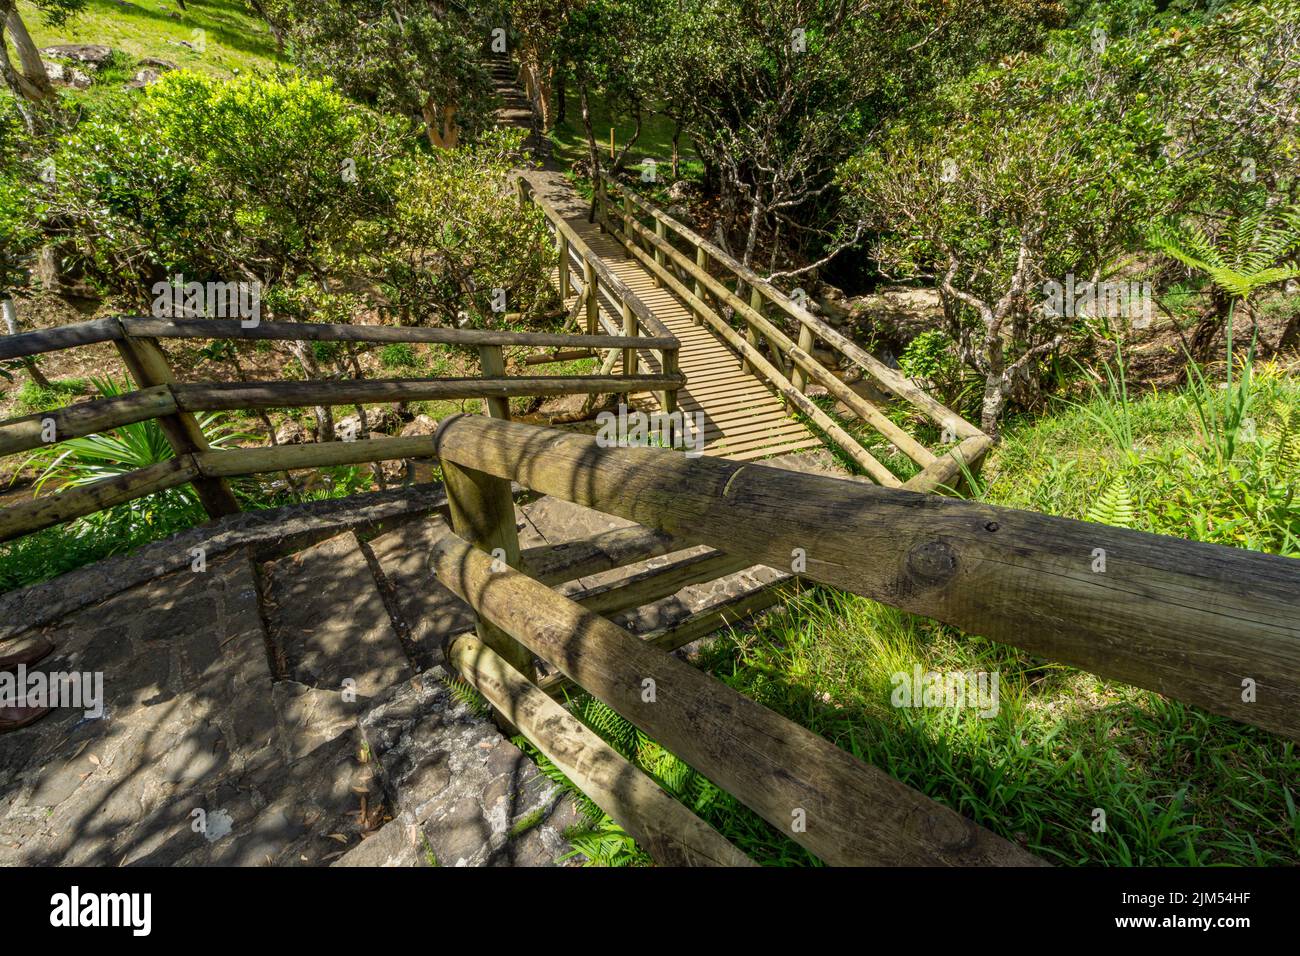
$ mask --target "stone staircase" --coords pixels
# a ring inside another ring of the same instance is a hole
[[[5,627],[6,647],[40,633],[55,642],[57,651],[35,669],[45,673],[88,672],[103,674],[103,714],[64,707],[25,730],[0,737],[0,865],[573,865],[563,833],[583,822],[574,802],[520,751],[448,676],[441,657],[448,636],[473,628],[474,613],[431,577],[424,563],[429,543],[442,527],[445,502],[438,489],[407,489],[363,496],[338,509],[226,519],[34,588],[0,597],[0,620],[28,608],[28,628]],[[770,585],[785,577],[768,568],[743,568],[706,548],[680,549],[664,536],[556,499],[541,498],[517,509],[519,536],[531,573],[650,640],[671,633],[680,644],[773,601]],[[59,593],[58,615],[40,612],[40,596]],[[188,564],[196,546],[207,554],[201,572]]]

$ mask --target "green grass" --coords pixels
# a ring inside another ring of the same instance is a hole
[[[14,404],[14,413],[16,417],[57,409],[70,404],[78,397],[88,392],[91,387],[86,380],[79,378],[51,379],[49,389],[39,386],[29,380],[20,385]]]
[[[178,68],[198,70],[224,76],[261,71],[269,73],[284,62],[266,25],[248,10],[241,0],[193,0],[183,12],[174,3],[164,4],[148,0],[120,3],[115,0],[90,0],[86,10],[61,27],[55,29],[43,23],[33,4],[24,0],[18,6],[38,48],[69,43],[102,43],[125,55],[109,67],[87,91],[66,91],[72,99],[94,99],[121,88],[135,73],[134,64],[142,57],[155,57],[175,63]],[[179,45],[183,41],[193,44],[201,37],[205,46],[202,52]],[[168,11],[180,14],[180,20],[168,18]]]
[[[647,157],[656,160],[660,185],[667,185],[671,177],[672,136],[674,124],[672,119],[660,113],[644,111],[640,136],[625,161],[625,168],[637,168]],[[570,91],[565,122],[557,124],[550,134],[554,159],[564,167],[588,157],[588,148],[582,121],[580,104],[576,94]],[[613,115],[600,95],[593,95],[590,100],[593,130],[604,163],[609,161],[609,141],[611,126],[614,130],[616,153],[620,152],[635,130],[635,121],[629,116]],[[699,180],[703,175],[703,167],[688,138],[684,133],[679,140],[681,178]]]

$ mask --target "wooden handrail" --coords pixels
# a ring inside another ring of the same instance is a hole
[[[511,376],[428,379],[268,381],[173,385],[172,391],[180,408],[187,411],[233,410],[326,405],[369,404],[397,401],[487,399],[526,396],[547,396],[571,394],[631,393],[666,387],[679,387],[685,383],[684,375],[606,376]]]
[[[847,753],[818,735],[747,698],[708,675],[510,567],[500,567],[491,555],[448,531],[432,545],[429,562],[436,577],[480,614],[643,730],[648,735],[824,861],[834,865],[1044,865],[1042,861]],[[509,707],[516,697],[501,695],[498,706]],[[535,685],[526,683],[516,693],[528,692]]]
[[[713,546],[775,568],[788,567],[800,548],[807,563],[801,576],[890,604],[1094,673],[1147,688],[1295,739],[1300,739],[1300,560],[953,499],[715,458],[690,458],[655,448],[601,448],[593,437],[460,415],[441,423],[435,443],[441,458],[671,534],[682,541]]]
[[[613,291],[620,302],[626,303],[643,327],[651,331],[653,337],[670,338],[677,342],[669,329],[655,316],[653,312],[589,246],[556,209],[537,193],[535,187],[521,176],[519,180],[522,192],[544,213],[555,229],[563,235],[580,260],[589,265],[595,273],[600,285]]]
[[[52,440],[65,441],[174,413],[179,410],[168,386],[157,386],[122,395],[104,398],[0,422],[0,455],[12,454],[48,445]]]
[[[488,646],[471,636],[462,636],[453,643],[446,656],[451,665],[500,712],[517,727],[573,782],[629,833],[661,866],[752,866],[756,864],[624,758],[570,713],[512,667]]]
[[[139,317],[126,317],[77,323],[0,338],[0,360],[32,356],[93,343],[121,340],[123,327],[130,336],[161,338],[194,338],[248,340],[345,341],[379,343],[445,344],[473,347],[495,345],[511,347],[592,348],[622,348],[631,345],[651,349],[674,348],[679,344],[672,334],[643,336],[630,343],[625,335],[592,335],[417,327],[401,327],[316,323],[264,322],[245,328],[239,319],[158,319]]]

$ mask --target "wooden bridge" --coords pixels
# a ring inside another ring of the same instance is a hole
[[[678,338],[677,367],[665,370],[656,356],[643,350],[609,354],[602,370],[683,372],[686,384],[676,393],[680,409],[704,417],[704,454],[752,461],[831,445],[879,484],[929,491],[953,481],[963,464],[973,468],[992,444],[988,436],[710,242],[606,175],[597,191],[598,223],[587,223],[587,208],[558,173],[534,172],[520,179],[520,198],[542,208],[555,237],[560,262],[552,277],[573,319],[585,313],[587,333],[637,335],[647,313],[654,317],[647,332]],[[944,447],[934,450],[926,447],[847,379],[848,371],[923,414],[937,426]],[[852,435],[840,418],[805,394],[813,382],[876,439],[871,448]],[[881,461],[882,451],[911,461],[916,471],[905,479]],[[648,411],[662,410],[663,402],[651,393],[631,393],[631,403]]]
[[[157,418],[175,454],[166,462],[22,501],[0,510],[0,543],[166,489],[190,484],[216,520],[241,508],[229,479],[291,469],[415,458],[437,460],[445,482],[418,522],[353,544],[347,582],[336,549],[302,562],[338,578],[283,590],[290,612],[336,598],[331,648],[310,648],[312,661],[337,653],[348,660],[332,677],[364,679],[377,693],[408,664],[369,668],[359,610],[392,615],[388,646],[425,644],[484,696],[504,726],[519,730],[661,863],[746,865],[745,856],[580,723],[556,698],[570,686],[594,695],[820,859],[830,864],[1041,865],[1041,859],[689,666],[670,651],[761,606],[748,598],[664,629],[634,632],[624,615],[689,585],[758,566],[778,580],[841,588],[1091,672],[1150,689],[1292,739],[1300,738],[1300,561],[929,495],[987,449],[988,438],[708,243],[609,181],[597,193],[606,233],[582,226],[525,182],[520,197],[543,207],[561,253],[555,281],[584,332],[554,334],[266,322],[250,329],[233,320],[107,319],[3,338],[0,360],[111,341],[140,388],[133,392],[0,423],[0,454],[13,454]],[[446,343],[479,349],[481,375],[451,379],[182,383],[174,380],[161,343],[174,338]],[[488,414],[447,418],[435,434],[263,448],[210,449],[192,415],[195,411],[363,404],[433,398],[483,398]],[[628,394],[659,409],[698,408],[708,417],[711,456],[691,459],[670,448],[604,448],[597,438],[509,421],[512,395]],[[212,726],[270,696],[247,675],[281,660],[252,625],[194,650],[174,672],[205,692]],[[586,539],[524,547],[517,507],[523,495],[541,495],[631,523]],[[926,449],[816,357],[830,351],[924,413],[953,439],[948,449]],[[809,446],[814,439],[831,441],[879,485],[769,467],[751,460]],[[921,469],[904,481],[804,393],[815,381]],[[59,580],[15,598],[9,635],[61,623]],[[601,356],[597,374],[508,375],[503,349],[546,349],[522,363],[541,366],[571,355]],[[258,593],[245,576],[230,586],[191,580],[191,614],[168,641],[205,621],[215,587],[225,608]],[[142,846],[191,840],[190,822],[170,792]],[[173,697],[151,686],[107,704],[137,713]],[[90,574],[99,590],[137,585],[162,572],[152,554],[135,579]],[[84,745],[56,726],[47,743],[69,767]],[[583,587],[583,576],[636,567],[617,582]],[[460,600],[457,614],[427,603],[438,588]],[[141,660],[124,660],[122,674],[154,679]],[[253,741],[264,746],[285,724],[270,720]],[[26,763],[11,779],[36,780],[45,764]],[[14,760],[46,759],[44,750],[13,746]],[[47,807],[18,806],[23,819],[44,820]],[[150,639],[134,654],[155,654],[169,642]],[[218,675],[228,645],[243,656]],[[156,610],[157,595],[131,603]],[[310,643],[315,623],[294,638]],[[161,560],[189,562],[187,550]],[[293,779],[272,767],[267,779]]]

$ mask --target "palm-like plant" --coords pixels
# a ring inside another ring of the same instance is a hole
[[[43,468],[33,487],[38,495],[48,483],[53,483],[57,491],[88,484],[173,459],[174,453],[158,421],[152,419],[122,426],[111,431],[68,440],[37,453],[27,462]],[[109,524],[125,523],[130,531],[140,522],[155,524],[160,517],[167,516],[181,520],[186,513],[196,512],[200,505],[192,488],[186,484],[85,518],[83,527],[102,529]],[[219,448],[249,437],[225,425],[217,413],[200,413],[195,416],[211,447]],[[106,398],[119,396],[131,390],[128,385],[107,377],[91,379],[99,395]]]

